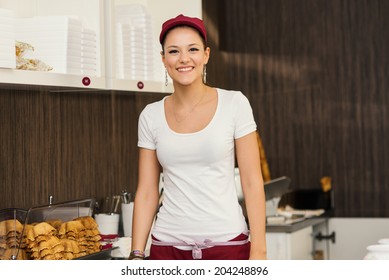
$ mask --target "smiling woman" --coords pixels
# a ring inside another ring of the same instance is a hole
[[[151,230],[152,242],[149,259],[266,259],[265,220],[265,202],[263,182],[256,131],[256,125],[248,99],[239,91],[232,91],[212,87],[206,84],[206,65],[210,57],[210,49],[207,45],[207,36],[205,27],[201,19],[180,15],[165,22],[160,33],[161,55],[166,71],[173,81],[174,92],[161,100],[147,105],[139,117],[138,137],[139,157],[139,178],[134,208],[132,242],[132,255],[137,254],[138,258],[143,258],[146,242]],[[242,189],[246,198],[245,202],[249,225],[247,224],[237,197],[235,185],[235,157],[240,169]],[[159,209],[159,185],[160,167],[162,168],[164,180],[164,199]],[[158,209],[157,218],[152,226]]]

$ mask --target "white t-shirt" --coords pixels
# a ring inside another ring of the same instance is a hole
[[[207,239],[216,242],[227,241],[246,231],[247,227],[242,210],[238,202],[234,176],[235,159],[234,140],[255,131],[257,127],[253,117],[252,109],[247,98],[241,92],[217,89],[218,97],[217,109],[210,123],[203,130],[193,133],[176,133],[169,127],[165,117],[164,104],[165,97],[160,101],[147,105],[140,115],[138,133],[138,146],[147,149],[156,150],[158,160],[163,168],[164,184],[164,198],[162,206],[158,212],[152,233],[158,240],[172,242],[201,242]]]

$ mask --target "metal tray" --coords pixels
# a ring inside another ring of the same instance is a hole
[[[103,250],[99,252],[94,253],[81,257],[73,259],[74,260],[110,260],[112,259],[111,252],[114,250],[120,248],[118,247],[111,247],[113,248],[108,248]]]

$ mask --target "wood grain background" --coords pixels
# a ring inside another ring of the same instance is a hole
[[[6,86],[2,84],[0,96],[0,187],[1,191],[0,208],[16,207],[28,209],[30,207],[48,204],[48,199],[51,194],[56,202],[87,198],[95,198],[102,202],[104,197],[118,194],[124,189],[135,192],[137,177],[137,120],[140,112],[146,104],[161,98],[160,94],[142,94],[107,91],[78,91],[64,92],[60,89],[41,87]]]
[[[389,1],[373,0],[314,0],[244,0],[215,1],[203,1],[204,20],[208,28],[211,48],[211,58],[207,68],[207,81],[216,86],[241,90],[250,99],[263,141],[273,177],[286,175],[291,177],[293,189],[320,189],[320,177],[331,176],[334,193],[335,215],[347,217],[389,217],[389,185],[387,177],[389,172],[388,146],[389,142],[389,35],[387,31],[389,20],[385,13],[389,10]]]

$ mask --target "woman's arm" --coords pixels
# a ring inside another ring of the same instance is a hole
[[[259,149],[256,135],[256,131],[236,140],[236,152],[240,175],[242,188],[245,199],[246,210],[248,218],[250,230],[250,239],[251,243],[250,254],[250,259],[266,259],[266,211],[264,187],[263,179],[261,170]]]
[[[155,150],[151,150],[140,148],[139,151],[139,164],[138,183],[135,198],[133,219],[132,240],[132,250],[139,250],[144,251],[153,221],[158,208],[159,194],[159,183],[160,169]]]

